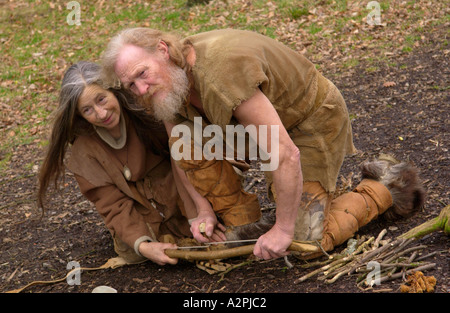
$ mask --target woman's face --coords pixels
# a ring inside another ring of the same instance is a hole
[[[120,137],[120,128],[119,124],[120,118],[120,106],[117,99],[113,93],[95,84],[87,86],[84,90],[79,99],[77,108],[82,117],[86,119],[90,123],[98,127],[102,127],[108,130],[113,137]]]

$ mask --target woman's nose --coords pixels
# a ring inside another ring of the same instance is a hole
[[[95,109],[96,113],[98,118],[102,120],[106,118],[107,116],[107,110],[105,109],[101,106],[96,106]]]

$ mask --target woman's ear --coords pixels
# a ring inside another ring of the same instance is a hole
[[[169,48],[167,44],[162,40],[160,40],[157,47],[157,51],[159,51],[163,57],[164,59],[169,60],[170,57],[169,52]]]

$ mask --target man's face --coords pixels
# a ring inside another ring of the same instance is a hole
[[[163,47],[154,53],[149,53],[145,49],[132,45],[126,45],[121,50],[115,66],[115,71],[125,88],[130,90],[142,99],[144,105],[152,108],[156,118],[164,121],[173,120],[175,115],[183,104],[189,92],[189,84],[186,73],[180,68],[172,63],[169,59],[167,50]]]
[[[132,45],[125,45],[120,52],[118,59],[115,65],[115,71],[125,88],[130,90],[135,94],[139,96],[145,95],[149,92],[151,96],[155,96],[163,89],[168,89],[168,84],[167,71],[164,65],[166,61],[162,52],[158,51],[152,54],[142,48]]]

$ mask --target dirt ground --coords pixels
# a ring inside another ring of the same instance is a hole
[[[395,64],[381,63],[369,72],[364,62],[347,70],[332,71],[332,67],[323,66],[328,70],[324,74],[336,84],[346,99],[352,119],[355,143],[358,153],[346,159],[341,172],[343,178],[351,177],[354,187],[360,178],[358,167],[361,162],[386,152],[399,159],[412,161],[420,170],[420,174],[427,192],[427,200],[422,210],[412,218],[395,222],[387,222],[380,218],[359,231],[358,235],[377,235],[383,228],[388,230],[386,237],[393,238],[437,215],[449,201],[449,103],[449,52],[446,39],[437,32],[412,53],[395,55]],[[32,144],[18,147],[12,158],[9,170],[0,177],[0,293],[22,287],[33,281],[58,279],[66,276],[68,261],[78,261],[82,267],[98,267],[115,255],[109,233],[91,203],[84,199],[70,173],[66,177],[65,187],[61,192],[52,194],[45,216],[39,221],[40,212],[35,209],[34,196],[36,188],[37,166],[43,155],[42,147]],[[216,274],[211,275],[182,259],[176,266],[159,266],[150,262],[113,269],[82,272],[80,285],[70,285],[65,282],[35,285],[25,289],[24,293],[89,293],[98,285],[108,285],[123,293],[370,293],[382,289],[396,294],[403,281],[399,279],[366,289],[357,288],[354,275],[344,276],[331,285],[313,278],[295,285],[295,279],[312,270],[301,267],[305,262],[291,256],[288,259],[294,268],[288,268],[284,260],[255,261],[233,270],[222,277]],[[448,293],[450,289],[449,272],[449,237],[441,232],[436,232],[421,239],[420,243],[427,246],[421,253],[437,252],[428,260],[436,264],[435,268],[425,271],[425,275],[437,278],[436,293]],[[250,191],[260,194],[263,205],[270,205],[264,198],[264,180],[255,183]],[[258,171],[249,172],[248,182],[262,176]],[[233,264],[244,262],[244,257],[226,261]],[[34,159],[36,166],[29,166]]]

